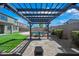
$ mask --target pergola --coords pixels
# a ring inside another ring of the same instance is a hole
[[[32,39],[31,36],[32,36],[32,32],[31,29],[33,24],[46,24],[48,30],[47,33],[47,38],[49,38],[49,26],[50,22],[59,16],[63,13],[70,8],[70,7],[75,5],[75,3],[10,3],[12,4],[5,3],[1,3],[0,6],[2,6],[7,9],[13,12],[24,19],[28,21],[30,25],[30,41]]]

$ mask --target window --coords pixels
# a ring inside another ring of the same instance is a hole
[[[4,32],[4,25],[0,25],[0,34],[3,34]]]
[[[7,16],[0,14],[0,20],[8,21],[7,20]]]
[[[17,26],[13,26],[13,30],[17,30]]]
[[[11,30],[11,26],[9,24],[7,28],[9,30]]]

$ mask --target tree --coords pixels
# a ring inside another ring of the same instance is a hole
[[[43,28],[43,24],[39,24],[39,27],[42,28]]]

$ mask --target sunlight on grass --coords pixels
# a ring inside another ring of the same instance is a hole
[[[4,51],[4,52],[10,52],[12,49],[15,48],[17,45],[20,44],[23,40],[27,39],[27,36],[26,35],[22,35],[18,33],[9,34],[4,36],[0,36],[0,43],[1,45],[0,45],[0,51]],[[9,41],[9,40],[12,40],[12,41]],[[1,44],[1,43],[4,43],[4,44]],[[7,43],[6,41],[8,41]],[[6,42],[6,43],[5,42]]]

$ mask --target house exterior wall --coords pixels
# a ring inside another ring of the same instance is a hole
[[[9,17],[4,16],[6,15],[1,15],[0,13],[0,25],[3,25],[4,27],[3,34],[6,34],[15,32],[19,32],[19,29],[17,20],[13,19]],[[2,30],[1,28],[0,30]],[[3,19],[3,17],[4,17],[4,18]],[[2,33],[1,32],[1,34],[2,34]]]
[[[1,31],[0,34],[9,34],[9,33],[14,33],[14,32],[25,32],[25,31],[28,31],[28,29],[27,26],[17,21],[18,21],[14,19],[4,15],[0,14],[0,30]],[[3,28],[1,28],[1,26],[3,26]],[[3,30],[2,30],[3,29]]]
[[[0,34],[4,33],[4,25],[0,25]]]
[[[25,24],[18,22],[19,30],[19,32],[25,32],[29,30],[27,26]]]
[[[10,24],[5,25],[7,28],[5,32],[6,34],[8,30],[8,33],[20,32],[19,31],[18,27],[19,29],[17,20],[11,19],[13,18],[8,17],[8,18],[7,22]]]
[[[8,34],[11,33],[11,29],[12,29],[10,25],[5,25],[4,30],[4,34]],[[9,28],[10,26],[10,30]]]

